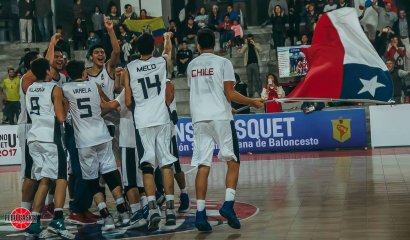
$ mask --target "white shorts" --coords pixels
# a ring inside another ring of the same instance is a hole
[[[80,148],[78,150],[80,164],[81,166],[82,176],[84,180],[90,180],[99,178],[99,173],[102,174],[108,173],[117,170],[116,161],[112,149],[112,142],[110,141],[105,143],[90,147]]]
[[[152,127],[137,129],[136,134],[136,139],[138,155],[139,155],[140,165],[143,163],[147,163],[151,164],[154,168],[169,165],[178,160],[174,157],[170,150],[171,134],[171,126],[172,125],[168,124],[161,125]]]
[[[121,148],[122,152],[122,161],[121,168],[123,179],[123,185],[126,186],[132,186],[143,187],[143,181],[142,172],[139,167],[138,157],[138,153],[136,149],[137,148]]]
[[[33,163],[31,169],[31,178],[38,181],[43,178],[58,179],[67,179],[67,164],[63,148],[60,145],[59,147],[54,143],[47,143],[35,141],[28,144],[29,152],[33,160]]]
[[[238,140],[235,127],[234,128],[234,121],[224,120],[221,121],[206,121],[198,122],[194,123],[193,127],[194,133],[194,147],[192,160],[191,165],[196,167],[200,165],[211,166],[212,159],[213,153],[215,149],[215,144],[219,145],[220,150],[218,156],[219,160],[226,161],[234,160],[239,162],[239,147]]]

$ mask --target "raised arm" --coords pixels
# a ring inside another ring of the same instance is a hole
[[[171,34],[174,34],[170,32],[166,32],[168,33],[164,33],[164,50],[162,55],[166,60],[168,63],[172,58],[172,47],[171,38]]]
[[[104,18],[104,23],[108,33],[113,50],[112,51],[110,59],[107,62],[108,72],[111,77],[114,78],[115,70],[116,67],[119,62],[120,54],[121,51],[118,40],[115,33],[114,28],[113,22],[107,17]]]
[[[123,68],[119,67],[118,66],[115,70],[115,74],[114,89],[115,93],[120,94],[123,88],[123,86],[121,84],[121,77],[122,73],[124,70]]]
[[[166,84],[166,102],[169,107],[172,102],[174,98],[174,83],[173,85],[172,81],[168,81]]]
[[[61,35],[60,33],[57,33],[53,35],[50,41],[47,52],[45,58],[49,61],[50,65],[52,65],[54,60],[54,50],[55,46],[59,39],[60,39]]]

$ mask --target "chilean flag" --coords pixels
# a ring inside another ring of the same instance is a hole
[[[309,70],[304,80],[289,94],[288,99],[326,99],[360,101],[364,102],[368,101],[377,102],[388,102],[393,97],[393,86],[391,77],[385,64],[379,56],[364,33],[359,23],[357,14],[354,8],[342,8],[322,15],[316,26],[311,47],[302,49],[306,56],[309,66]]]

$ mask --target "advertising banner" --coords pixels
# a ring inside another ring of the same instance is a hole
[[[279,77],[282,78],[294,77],[299,76],[303,76],[307,74],[308,68],[308,64],[306,58],[304,54],[301,50],[301,48],[306,48],[311,46],[305,45],[303,46],[281,47],[277,48],[278,61],[279,71]]]
[[[3,125],[1,126],[0,127],[0,165],[6,165],[21,164],[21,157],[22,152],[19,146],[19,143],[17,135],[17,125]]]
[[[300,151],[326,149],[345,148],[366,147],[366,121],[364,109],[350,109],[348,110],[338,110],[320,111],[307,114],[300,112],[277,113],[271,114],[259,114],[239,115],[235,116],[235,125],[239,142],[240,152],[244,153],[249,152],[269,152],[292,151]],[[178,145],[179,152],[181,156],[187,156],[192,155],[193,147],[193,129],[191,118],[180,118],[177,125]]]

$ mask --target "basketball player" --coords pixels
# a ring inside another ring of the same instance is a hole
[[[115,100],[108,102],[103,102],[101,105],[103,112],[120,108],[120,121],[119,128],[121,129],[119,137],[119,143],[122,153],[122,168],[124,191],[127,197],[129,205],[131,209],[132,216],[129,225],[125,228],[129,229],[138,228],[147,224],[146,220],[144,218],[140,202],[140,191],[143,191],[142,173],[137,164],[138,154],[136,147],[135,131],[132,113],[125,104],[125,93],[124,89]],[[116,77],[121,76],[123,69],[119,67],[116,71]]]
[[[187,69],[188,83],[190,87],[190,108],[192,117],[194,133],[194,142],[195,146],[191,165],[198,168],[195,185],[196,191],[197,205],[196,220],[195,225],[199,231],[209,231],[213,230],[207,220],[205,205],[208,179],[215,143],[221,148],[218,155],[220,160],[227,162],[228,168],[226,178],[226,193],[224,205],[219,211],[222,216],[227,218],[229,226],[238,230],[241,226],[233,208],[239,172],[239,147],[230,104],[231,101],[260,108],[264,106],[263,100],[245,97],[234,90],[235,78],[232,63],[228,60],[214,54],[215,38],[214,33],[208,29],[203,29],[198,32],[198,48],[201,55],[190,62]]]
[[[154,170],[156,166],[160,166],[164,180],[164,186],[166,197],[166,225],[176,225],[176,219],[174,205],[174,192],[172,164],[177,160],[170,152],[171,127],[170,122],[170,118],[166,103],[166,61],[170,56],[172,49],[169,34],[165,34],[164,52],[163,57],[153,57],[152,55],[154,48],[154,39],[151,34],[144,33],[138,40],[138,49],[142,58],[133,61],[127,65],[127,71],[124,72],[123,83],[125,90],[125,101],[128,108],[132,108],[135,123],[138,154],[139,154],[140,166],[143,173],[144,188],[148,199],[149,209],[149,216],[148,231],[154,231],[159,229],[160,215],[155,196]]]
[[[31,169],[33,164],[33,161],[29,153],[26,138],[27,140],[27,133],[31,127],[31,121],[26,110],[26,92],[28,88],[32,83],[36,81],[36,77],[31,70],[31,63],[36,59],[41,58],[40,53],[33,51],[27,53],[24,57],[24,67],[29,70],[25,73],[20,80],[20,87],[19,91],[20,99],[21,111],[18,120],[18,134],[20,146],[22,150],[22,156],[23,156],[21,168],[21,173],[23,178],[24,178],[22,186],[22,198],[21,207],[31,210],[32,202],[33,201],[35,192],[37,188],[37,183],[31,173]],[[54,52],[54,47],[59,38],[60,38],[61,34],[57,33],[51,39],[49,45],[49,49],[51,49],[47,54],[45,58],[51,62],[53,62]]]
[[[32,126],[27,135],[27,140],[30,154],[33,160],[32,173],[36,181],[40,181],[36,192],[31,213],[35,218],[27,230],[28,233],[36,235],[40,234],[41,230],[40,219],[40,212],[43,206],[50,184],[50,180],[56,180],[55,209],[55,215],[53,220],[48,226],[47,230],[66,239],[73,239],[76,237],[66,230],[64,224],[63,208],[65,200],[65,196],[67,185],[67,162],[62,144],[60,124],[65,120],[67,107],[64,107],[62,91],[55,83],[51,82],[50,65],[47,59],[36,59],[31,65],[31,69],[37,80],[27,89],[26,100],[27,111],[32,121]]]
[[[129,220],[129,216],[125,202],[122,196],[121,176],[117,168],[111,145],[112,139],[104,122],[101,116],[101,97],[104,95],[100,87],[94,82],[88,80],[84,62],[78,61],[70,61],[66,68],[69,76],[73,81],[63,85],[63,90],[64,96],[68,99],[70,106],[70,113],[72,117],[76,144],[78,151],[83,178],[87,183],[97,205],[102,218],[104,219],[103,231],[113,230],[116,226],[113,217],[109,212],[105,203],[103,194],[100,190],[99,185],[99,174],[101,174],[108,186],[117,204],[116,208],[119,213],[117,225],[122,226],[128,224]]]

